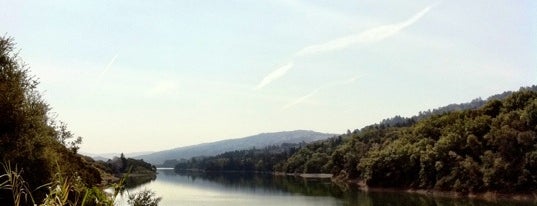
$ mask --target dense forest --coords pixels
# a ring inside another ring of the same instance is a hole
[[[17,55],[12,38],[0,37],[0,164],[0,202],[4,205],[114,205],[114,198],[102,192],[102,187],[110,183],[103,178],[124,172],[131,166],[136,170],[147,168],[153,169],[142,161],[121,159],[121,164],[97,162],[88,157],[77,154],[82,138],[74,136],[67,128],[66,124],[54,119],[50,113],[50,107],[41,96],[37,89],[38,82],[35,77],[31,76],[27,67]],[[116,168],[118,164],[122,168]]]
[[[300,173],[332,173],[337,181],[359,181],[371,187],[385,187],[411,189],[432,189],[444,191],[454,191],[464,193],[477,193],[490,191],[505,193],[517,193],[537,190],[537,86],[522,88],[516,92],[508,92],[488,98],[487,101],[475,100],[470,103],[452,105],[435,110],[421,113],[417,116],[409,118],[395,117],[373,125],[322,141],[318,141],[277,155],[269,148],[225,153],[214,157],[196,158],[177,165],[176,169],[194,168],[211,171],[231,170]],[[278,152],[277,146],[271,149]],[[275,159],[283,159],[280,163]],[[276,158],[267,161],[269,157]]]
[[[328,161],[313,172],[330,172],[339,178],[344,180],[355,179],[363,180],[368,186],[425,189],[434,189],[467,193],[493,191],[509,193],[514,192],[534,191],[537,184],[537,145],[535,140],[537,125],[537,92],[526,89],[522,89],[503,100],[491,100],[479,109],[455,111],[422,119],[409,126],[371,126],[345,136],[344,143],[333,148],[304,148],[287,160],[283,165],[305,165],[309,162],[323,162],[328,157]],[[284,172],[308,172],[305,167],[284,167]]]
[[[472,110],[477,109],[485,105],[488,101],[497,100],[502,100],[508,97],[514,93],[513,91],[505,91],[505,92],[491,96],[484,100],[481,98],[476,98],[471,101],[466,103],[454,104],[449,104],[449,105],[430,110],[424,111],[419,112],[419,114],[411,117],[405,117],[397,116],[390,118],[384,119],[379,124],[371,125],[374,126],[408,126],[414,123],[419,120],[436,115],[440,115],[449,112],[459,111],[466,110]],[[520,90],[526,90],[537,91],[537,85],[532,86],[520,88]]]

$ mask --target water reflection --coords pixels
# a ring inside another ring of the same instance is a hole
[[[298,194],[308,196],[335,196],[340,190],[336,185],[325,179],[305,179],[286,176],[275,176],[267,174],[239,173],[183,173],[177,174],[172,171],[168,171],[165,175],[182,176],[189,178],[192,184],[200,184],[199,182],[205,182],[216,183],[220,186],[228,190],[235,190],[244,192],[259,193],[279,193]],[[215,185],[210,184],[212,188]],[[336,193],[332,193],[333,190]]]
[[[135,176],[129,176],[126,178],[125,179],[124,185],[125,189],[133,189],[150,182],[156,180],[156,176],[154,175],[137,175]]]
[[[178,174],[171,170],[160,170],[156,180],[141,186],[136,189],[146,188],[154,190],[159,196],[164,197],[160,205],[273,205],[277,204],[282,205],[362,205],[366,206],[405,205],[438,206],[496,206],[535,205],[531,203],[515,202],[486,202],[477,200],[442,198],[434,198],[422,195],[391,192],[363,192],[352,186],[334,184],[330,180],[316,179],[307,179],[283,176],[276,176],[265,174],[235,173],[184,173]]]

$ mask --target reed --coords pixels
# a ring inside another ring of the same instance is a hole
[[[11,165],[9,161],[7,164],[1,163],[5,173],[6,174],[0,175],[0,181],[4,180],[0,185],[0,189],[7,190],[11,191],[14,206],[18,206],[24,203],[28,203],[35,204],[31,191],[29,188],[28,183],[24,180],[22,176],[23,170],[18,168],[15,164],[14,169]]]

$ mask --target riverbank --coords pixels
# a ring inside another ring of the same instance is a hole
[[[290,176],[306,178],[310,178],[325,179],[332,178],[333,176],[332,174],[324,173],[290,173],[276,172],[272,172],[273,175],[278,176]]]
[[[180,170],[173,170],[176,172],[180,171],[183,172],[192,172],[213,173],[245,173],[264,174],[268,174],[276,176],[290,176],[306,178],[326,179],[330,179],[334,176],[333,175],[328,173],[293,173],[273,172],[253,171],[236,171],[232,170],[222,171],[208,171],[196,169],[184,169]],[[157,168],[160,169],[162,168]]]
[[[347,184],[357,186],[359,190],[366,192],[376,192],[403,193],[418,194],[433,197],[454,198],[458,199],[463,198],[475,199],[480,200],[491,202],[506,201],[512,201],[528,203],[528,202],[532,202],[537,204],[537,192],[520,193],[506,194],[507,193],[491,192],[491,191],[479,193],[466,193],[450,191],[443,191],[439,190],[431,189],[392,188],[372,187],[366,185],[364,181],[356,180],[351,180],[344,183]],[[333,178],[332,178],[333,182],[340,183],[342,182]]]
[[[276,176],[286,176],[310,179],[331,179],[331,181],[341,186],[346,185],[354,186],[360,190],[366,192],[379,192],[402,193],[418,194],[433,197],[456,198],[456,199],[465,198],[488,201],[491,202],[504,201],[532,202],[537,203],[537,192],[509,194],[495,192],[471,193],[465,193],[430,189],[428,190],[424,189],[398,188],[392,188],[370,187],[364,182],[356,179],[354,180],[346,180],[335,177],[331,174],[323,173],[295,173],[273,172],[253,172],[251,173],[268,174]],[[240,173],[245,171],[221,171],[217,173]],[[181,170],[185,172],[200,172],[204,173],[208,171],[194,170]]]

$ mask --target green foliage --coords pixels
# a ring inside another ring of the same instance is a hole
[[[155,193],[149,190],[143,190],[139,192],[138,193],[129,195],[128,203],[133,206],[157,206],[161,199],[160,197],[155,197],[156,195]]]
[[[47,115],[49,109],[47,104],[43,101],[35,90],[37,83],[32,77],[28,76],[28,71],[24,64],[20,62],[14,50],[12,39],[4,37],[0,39],[0,158],[5,162],[9,161],[16,162],[18,167],[25,171],[25,179],[32,188],[44,184],[49,180],[51,176],[48,170],[41,171],[40,177],[33,174],[40,172],[36,167],[43,168],[48,168],[47,164],[49,156],[46,151],[48,146],[56,143],[54,138],[54,129],[47,124],[50,120]]]
[[[77,154],[78,146],[82,141],[81,137],[74,138],[73,134],[68,130],[66,124],[56,121],[49,113],[50,109],[37,90],[38,81],[29,74],[29,70],[14,51],[14,44],[12,38],[0,37],[0,162],[8,162],[6,173],[0,177],[4,183],[2,187],[9,190],[0,190],[0,199],[3,203],[19,205],[33,205],[28,201],[21,201],[20,197],[33,197],[39,203],[47,197],[54,197],[56,203],[62,205],[76,197],[68,194],[65,189],[73,192],[73,188],[67,188],[63,186],[76,184],[87,185],[96,185],[101,183],[100,172],[89,162]],[[55,183],[58,175],[64,178],[60,185]],[[52,181],[55,186],[52,190],[42,185],[49,185]],[[16,162],[15,170],[9,166],[9,162]],[[10,195],[10,193],[17,193],[22,195]]]
[[[5,174],[0,175],[0,181],[5,180],[0,183],[0,190],[6,190],[11,192],[13,202],[11,203],[16,206],[20,205],[33,203],[35,202],[32,195],[27,183],[21,175],[23,171],[18,169],[18,167],[13,168],[9,162],[6,164],[2,164]],[[6,203],[8,202],[3,202]]]
[[[12,195],[12,199],[2,199],[2,203],[8,205],[16,205],[14,206],[25,205],[56,206],[94,205],[110,206],[114,205],[114,197],[108,195],[104,195],[101,190],[95,187],[91,190],[86,188],[80,177],[75,174],[76,179],[65,178],[59,172],[55,174],[53,182],[45,184],[37,188],[38,189],[43,188],[48,190],[48,194],[41,200],[34,200],[32,192],[29,188],[29,186],[22,176],[23,171],[19,170],[17,166],[13,168],[9,162],[6,164],[2,164],[5,174],[0,175],[0,180],[4,180],[0,185],[0,190],[10,192]],[[92,194],[99,194],[99,192],[103,195],[97,196]],[[82,195],[85,198],[80,202]]]
[[[341,141],[331,144],[329,140],[312,143],[302,148],[283,163],[280,172],[332,172],[335,177],[342,180],[358,179],[364,181],[368,186],[425,189],[435,189],[465,193],[490,191],[510,193],[514,192],[535,191],[537,187],[537,114],[537,87],[533,86],[516,92],[510,92],[491,97],[488,102],[475,101],[465,106],[478,105],[484,106],[471,110],[457,109],[439,114],[423,113],[420,118],[412,118],[420,121],[398,117],[386,120],[379,124],[369,126],[341,136]]]
[[[532,175],[537,172],[528,158],[537,150],[535,123],[532,116],[536,110],[534,104],[537,97],[537,93],[530,91],[519,91],[502,101],[494,100],[478,110],[447,113],[443,115],[422,120],[408,129],[412,130],[413,136],[402,136],[398,139],[369,152],[360,162],[360,169],[367,172],[362,176],[370,185],[383,186],[398,186],[429,189],[434,188],[466,193],[471,192],[496,191],[503,192],[517,192],[534,190],[537,183]],[[411,176],[409,184],[397,185],[407,180],[397,175],[395,179],[387,176],[395,171]],[[420,171],[419,177],[411,177],[417,165]],[[428,141],[425,147],[420,147],[421,141]],[[409,147],[416,147],[414,151],[404,149]],[[417,162],[412,156],[419,157]],[[383,175],[375,176],[378,172]]]
[[[55,178],[53,182],[44,186],[49,186],[49,194],[47,194],[43,201],[42,206],[62,206],[67,205],[72,206],[77,205],[80,199],[82,191],[85,187],[81,184],[80,179],[71,180],[68,178],[64,178],[61,173],[57,173]]]
[[[315,142],[284,152],[273,152],[279,149],[263,150],[256,149],[230,152],[212,157],[201,157],[179,162],[176,166],[176,171],[188,169],[197,169],[209,171],[233,170],[238,171],[272,171],[288,173],[332,173],[338,180],[360,180],[373,187],[388,187],[422,189],[433,189],[466,193],[485,192],[489,191],[507,193],[533,191],[537,189],[537,87],[533,86],[516,92],[509,92],[490,97],[488,101],[476,100],[469,104],[455,105],[427,113],[423,113],[417,118],[409,118],[396,117],[368,127],[325,140]]]
[[[119,175],[127,173],[138,174],[156,174],[156,167],[142,160],[135,159],[129,158],[125,158],[122,153],[120,157],[116,157],[106,162],[100,161],[97,162],[103,169],[113,174]]]
[[[116,193],[112,196],[103,192],[103,190],[94,186],[90,188],[86,188],[83,198],[80,205],[87,206],[93,205],[96,206],[113,206],[115,201],[114,200],[117,195]]]
[[[249,150],[243,150],[228,152],[216,156],[208,157],[195,157],[190,160],[183,160],[174,166],[176,171],[189,170],[216,171],[245,171],[252,172],[256,171],[261,172],[271,172],[280,169],[274,169],[284,167],[280,164],[298,150],[296,149],[304,144],[291,144],[287,143],[279,146],[271,146],[261,149],[257,149],[253,148]]]

